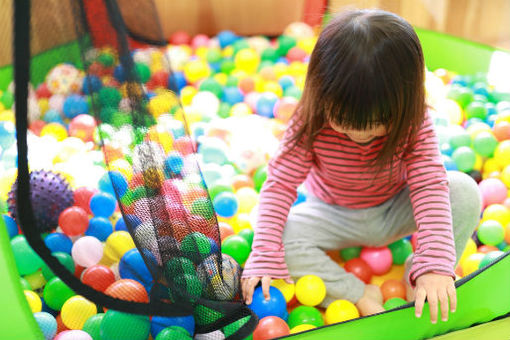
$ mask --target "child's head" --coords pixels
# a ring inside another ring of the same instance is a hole
[[[398,146],[406,142],[410,135],[414,134],[423,120],[425,109],[424,76],[424,60],[419,40],[411,25],[397,15],[379,10],[357,10],[343,13],[331,19],[320,35],[310,60],[307,77],[300,108],[297,113],[298,119],[302,124],[295,137],[314,136],[325,124],[329,124],[334,128],[351,136],[355,141],[362,142],[367,139],[381,135],[387,135],[388,139],[378,158],[384,163],[390,160]]]

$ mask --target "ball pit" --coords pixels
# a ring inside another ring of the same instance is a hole
[[[304,27],[291,29],[273,42],[263,37],[241,38],[230,32],[222,32],[215,39],[200,35],[192,37],[182,32],[171,37],[171,44],[164,49],[175,68],[173,75],[158,70],[157,58],[136,57],[136,70],[150,93],[149,110],[163,125],[165,114],[172,110],[168,97],[160,91],[173,81],[180,90],[180,98],[184,108],[171,113],[175,117],[186,116],[209,192],[216,212],[210,210],[205,200],[196,200],[189,209],[208,221],[216,216],[220,222],[221,250],[242,266],[250,253],[253,236],[254,218],[260,191],[267,176],[267,163],[301,96],[308,57],[314,45],[313,31],[306,37]],[[120,297],[147,302],[152,280],[117,208],[115,197],[138,196],[131,160],[123,159],[122,148],[131,143],[129,133],[122,134],[123,124],[129,122],[120,112],[130,104],[125,101],[124,71],[109,51],[99,51],[98,61],[87,76],[70,64],[57,65],[35,92],[41,119],[32,125],[29,146],[46,152],[34,152],[28,156],[36,180],[43,184],[37,195],[48,197],[47,189],[54,185],[60,188],[59,209],[46,209],[44,200],[32,199],[41,231],[49,232],[43,239],[51,252],[86,284],[115,296],[126,288],[130,293]],[[468,172],[479,184],[485,209],[476,234],[476,243],[470,240],[459,263],[457,274],[466,276],[496,260],[510,244],[510,106],[507,101],[498,99],[484,78],[477,81],[442,70],[427,73],[427,79],[438,88],[428,89],[429,100],[435,108],[433,115],[446,168]],[[15,203],[11,194],[15,177],[15,130],[11,121],[0,121],[0,161],[3,171],[0,176],[0,197],[9,202],[9,213],[3,216],[7,223],[16,260],[35,317],[47,339],[60,324],[56,340],[96,338],[101,331],[113,339],[124,339],[127,333],[134,339],[148,339],[149,329],[153,338],[161,340],[193,336],[192,316],[183,323],[134,316],[113,311],[97,314],[90,302],[84,302],[46,268],[20,235],[15,222]],[[299,278],[295,285],[279,280],[272,283],[271,296],[278,300],[268,310],[270,319],[262,319],[253,338],[293,333],[356,317],[355,306],[344,301],[337,301],[328,308],[324,317],[316,307],[324,297],[326,290],[315,278],[310,284],[312,288],[303,288],[303,278]],[[400,268],[415,247],[415,241],[404,238],[382,248],[354,247],[341,250],[338,263],[365,282],[380,284],[387,310],[404,304]],[[160,140],[165,159],[160,176],[165,172],[178,177],[189,165],[192,151],[182,123],[172,125],[173,136],[169,137],[155,130],[148,133],[149,140]],[[220,249],[207,236],[194,234],[193,240],[178,239],[184,252],[192,253],[197,242],[200,255],[189,263],[190,268]],[[86,96],[95,93],[102,107],[100,132],[94,119]],[[12,92],[4,91],[0,99],[4,108],[11,108],[13,100]],[[105,171],[100,148],[102,138],[110,166],[109,171]],[[53,319],[44,312],[44,305],[60,314]],[[75,311],[83,307],[87,310],[86,317]],[[62,325],[68,328],[83,326],[82,330],[63,330]],[[44,302],[32,290],[41,289]],[[52,177],[47,183],[42,180],[42,173]],[[112,144],[114,137],[124,136]],[[185,327],[186,335],[178,327]]]

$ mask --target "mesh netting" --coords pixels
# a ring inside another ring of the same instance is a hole
[[[19,178],[8,197],[12,217],[28,216],[18,219],[28,241],[58,277],[77,293],[108,311],[105,318],[116,310],[126,313],[172,316],[193,315],[196,333],[210,333],[209,338],[244,338],[252,332],[257,319],[242,302],[240,294],[240,265],[231,257],[222,253],[218,224],[212,203],[198,165],[194,140],[190,138],[167,58],[155,48],[137,52],[130,47],[129,32],[138,38],[154,43],[164,42],[152,1],[68,1],[51,2],[33,0],[31,4],[30,83],[38,91],[29,90],[27,112],[18,112],[18,119],[28,113],[28,124],[37,124],[39,107],[29,104],[34,97],[46,97],[50,108],[59,107],[66,117],[70,119],[69,131],[87,134],[87,126],[97,124],[97,133],[79,138],[100,143],[104,156],[104,162],[98,157],[96,164],[108,169],[108,177],[102,179],[111,192],[96,192],[80,188],[73,192],[70,188],[71,179],[65,176],[67,169],[38,170],[25,177],[23,159],[27,157],[20,148]],[[106,268],[123,255],[133,241],[146,275],[132,280],[125,278],[113,284],[110,276],[90,274],[90,268],[101,265]],[[49,232],[60,233],[74,241],[73,250],[85,254],[71,271],[56,260],[55,247],[41,241],[43,234]],[[115,211],[121,213],[127,232],[116,231],[116,241],[100,232]],[[105,41],[95,41],[89,29],[89,20],[102,20]],[[36,62],[37,53],[52,49],[59,51],[54,58],[44,63]],[[125,27],[123,17],[140,15],[137,27]],[[28,155],[55,150],[40,150],[29,143]],[[29,184],[31,193],[28,198],[22,191]],[[29,199],[31,206],[25,207],[19,203],[24,199]],[[48,124],[44,128],[54,129],[57,136],[59,127]],[[66,157],[66,150],[61,150],[55,157]],[[23,87],[22,78],[16,77],[17,86]],[[15,49],[23,45],[18,36]],[[142,60],[149,58],[152,70]],[[20,57],[17,67],[21,67],[24,60]],[[96,244],[106,241],[104,249]],[[41,165],[31,161],[31,166]],[[20,139],[26,134],[17,134]],[[75,164],[80,167],[78,157]],[[90,213],[95,217],[89,221]]]

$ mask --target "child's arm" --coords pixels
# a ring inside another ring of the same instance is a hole
[[[268,176],[261,192],[258,219],[251,254],[244,267],[242,278],[260,278],[266,276],[273,278],[289,279],[289,275],[284,258],[284,250],[282,242],[282,235],[289,211],[297,196],[297,187],[304,182],[311,168],[313,156],[311,152],[307,151],[300,142],[293,148],[289,141],[293,130],[288,129],[280,145],[278,152],[270,161],[268,167]],[[251,288],[244,294],[248,303],[251,299]],[[262,282],[269,288],[269,279]],[[254,287],[256,283],[249,285]]]
[[[431,302],[441,301],[441,307],[448,307],[448,296],[453,303],[455,299],[455,291],[453,283],[455,278],[454,269],[456,258],[452,227],[452,223],[447,175],[441,159],[437,140],[431,119],[427,116],[417,135],[411,151],[405,155],[405,161],[407,173],[407,180],[410,190],[410,197],[413,207],[416,224],[418,229],[417,236],[417,245],[408,279],[412,286],[416,286],[416,314],[420,316],[425,296]],[[431,304],[431,318],[434,322],[437,317],[437,303],[435,310]]]

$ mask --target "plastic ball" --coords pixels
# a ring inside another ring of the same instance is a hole
[[[62,307],[65,302],[76,294],[59,278],[54,276],[45,286],[43,292],[43,297],[45,302],[51,309],[59,311]]]
[[[290,334],[294,334],[302,332],[316,328],[316,326],[307,324],[303,324],[299,325],[294,327],[295,328],[290,329]]]
[[[54,316],[46,312],[36,312],[38,313],[34,313],[34,317],[43,335],[46,340],[52,340],[55,335],[57,331],[57,322]]]
[[[86,332],[94,339],[101,339],[100,328],[101,324],[105,314],[103,313],[99,313],[92,316],[88,319],[87,320],[83,326],[82,330]]]
[[[135,340],[145,340],[149,337],[150,327],[150,320],[148,316],[137,315],[124,313],[112,310],[108,310],[103,318],[100,328],[102,338],[105,338],[111,340],[122,340],[126,339]]]
[[[30,246],[26,240],[24,235],[18,235],[13,237],[10,242],[16,266],[20,275],[25,275],[33,273],[37,271],[43,264],[42,260],[35,252]]]
[[[238,231],[237,234],[245,239],[248,243],[251,249],[254,237],[254,231],[249,226],[248,228],[244,228]]]
[[[504,167],[510,164],[510,140],[504,140],[497,146],[494,152],[494,158],[500,165],[500,166]]]
[[[262,166],[256,169],[254,176],[253,174],[253,179],[255,186],[255,188],[259,193],[264,183],[267,178],[267,166]]]
[[[479,253],[475,253],[465,258],[461,264],[462,270],[463,275],[466,276],[474,272],[479,269],[480,265],[480,263],[485,255],[486,254]]]
[[[89,267],[96,264],[100,261],[103,256],[103,245],[97,238],[90,236],[83,236],[74,243],[73,245],[71,254],[75,263],[83,267]]]
[[[406,298],[406,289],[404,283],[400,280],[391,279],[384,281],[384,282],[381,286],[381,291],[383,296],[383,300],[386,301],[389,299],[397,297],[404,299]]]
[[[219,216],[228,218],[233,216],[237,213],[238,209],[238,204],[237,197],[233,194],[229,192],[222,192],[215,197],[213,202],[214,208]]]
[[[295,284],[291,283],[287,283],[285,280],[281,279],[276,279],[278,280],[273,280],[270,285],[276,288],[282,293],[284,297],[286,302],[289,303],[295,295]]]
[[[93,340],[93,338],[86,332],[85,331],[76,329],[77,330],[66,330],[59,333],[56,336],[53,340]]]
[[[34,291],[26,290],[25,289],[24,293],[27,300],[29,306],[33,314],[34,313],[41,312],[42,308],[42,303],[41,299]]]
[[[317,308],[309,306],[298,306],[291,311],[289,315],[288,322],[289,327],[292,328],[302,324],[308,324],[313,325],[317,327],[320,327],[324,325],[324,321],[321,312]]]
[[[247,259],[250,253],[250,247],[247,241],[242,237],[238,235],[231,235],[223,240],[222,245],[222,252],[233,257],[239,265],[243,265]]]
[[[393,262],[394,264],[401,265],[405,263],[405,261],[408,257],[413,251],[412,245],[411,244],[409,240],[405,238],[399,239],[401,240],[396,241],[388,246],[392,254]]]
[[[147,303],[149,300],[147,292],[143,285],[137,281],[129,279],[120,279],[111,284],[105,291],[105,294],[109,295],[116,298],[125,300],[130,301]]]
[[[64,325],[70,329],[81,329],[88,318],[97,313],[96,305],[83,297],[78,295],[70,298],[63,304],[61,314]]]
[[[330,304],[326,310],[325,316],[326,324],[332,324],[341,322],[359,317],[359,313],[356,307],[352,302],[345,300],[336,300]]]
[[[344,266],[345,271],[349,272],[353,274],[361,280],[367,284],[371,281],[373,273],[371,268],[363,259],[359,258],[354,258],[347,261]]]
[[[286,307],[286,302],[285,298],[281,292],[276,288],[271,286],[269,290],[270,297],[267,301],[265,298],[262,291],[262,287],[257,287],[253,294],[252,303],[248,307],[261,319],[267,316],[276,316],[280,318],[284,318],[287,312]]]
[[[479,184],[479,188],[481,192],[484,204],[486,206],[493,204],[500,204],[506,199],[507,195],[507,189],[504,183],[500,180],[496,178],[489,178],[482,180]]]
[[[67,118],[72,119],[77,116],[81,114],[88,114],[89,110],[88,103],[85,97],[78,95],[72,95],[67,97],[63,105],[63,112]]]
[[[485,208],[483,212],[482,219],[483,220],[494,220],[498,222],[503,226],[507,226],[510,222],[510,209],[501,204],[492,204]]]
[[[205,62],[201,60],[193,60],[186,63],[184,67],[184,74],[189,83],[195,83],[209,76],[211,72],[209,65]]]
[[[362,249],[362,247],[347,247],[349,248],[344,248],[340,250],[340,254],[342,258],[344,261],[348,261],[354,258],[355,258],[359,257]]]
[[[73,206],[66,209],[60,214],[59,218],[58,223],[64,233],[69,236],[76,236],[82,234],[87,230],[89,222],[87,213],[81,208],[76,206]]]
[[[106,241],[104,249],[104,256],[113,262],[118,262],[125,253],[131,249],[135,248],[135,245],[128,231],[115,231],[110,235]]]
[[[90,208],[92,212],[95,216],[106,217],[110,217],[113,213],[116,207],[116,199],[111,194],[100,192],[93,195],[90,201]]]
[[[473,146],[475,151],[479,154],[484,157],[491,157],[493,154],[498,144],[498,142],[492,133],[488,132],[481,132],[473,139]]]
[[[152,275],[149,271],[146,264],[143,259],[139,251],[135,248],[130,250],[123,255],[119,263],[119,273],[122,279],[131,279],[140,282],[149,292],[152,285],[153,278]]]
[[[496,123],[494,124],[493,131],[494,135],[499,142],[510,139],[510,122],[504,121],[500,121],[502,122]]]
[[[194,232],[187,235],[182,239],[181,246],[181,251],[189,258],[195,262],[199,262],[209,256],[211,252],[211,244],[207,236],[202,233],[198,232]]]
[[[171,326],[161,330],[157,336],[156,335],[155,340],[176,340],[180,339],[187,340],[192,340],[192,338],[187,332],[184,328],[177,326]]]
[[[90,286],[98,291],[103,292],[116,280],[115,275],[112,270],[108,267],[100,264],[96,264],[89,267],[82,273],[81,277],[81,281],[85,284]]]
[[[302,304],[308,306],[315,306],[321,303],[324,299],[326,295],[326,287],[322,279],[317,276],[313,275],[307,275],[300,278],[296,283],[295,292],[297,300]]]
[[[5,214],[2,216],[10,239],[11,239],[18,234],[18,227],[16,221],[8,215]]]
[[[390,310],[407,304],[407,302],[405,299],[397,297],[393,297],[395,298],[391,298],[386,301],[383,306],[385,310]]]
[[[366,247],[362,249],[360,254],[360,258],[364,260],[371,268],[375,275],[382,275],[387,273],[391,268],[393,261],[392,254],[388,247]]]
[[[260,97],[257,102],[256,106],[256,110],[257,114],[267,118],[274,118],[274,108],[278,100],[278,98],[274,93],[270,92],[264,92]]]
[[[500,256],[504,255],[504,252],[502,251],[493,251],[486,254],[485,255],[480,262],[479,267],[479,269],[481,269],[487,266],[497,260]]]
[[[51,255],[56,258],[57,258],[58,261],[68,269],[68,271],[74,274],[75,270],[75,264],[72,258],[68,253],[62,252],[55,252]],[[43,274],[45,280],[48,281],[52,278],[56,276],[55,275],[51,270],[45,262],[42,267],[42,276]]]
[[[75,137],[79,138],[84,141],[87,142],[93,141],[93,134],[96,127],[95,121],[93,117],[87,114],[77,114],[71,121],[69,125],[69,135]]]
[[[289,335],[290,331],[289,327],[285,321],[280,318],[273,316],[268,316],[260,320],[253,334],[253,340],[264,340]]]
[[[477,233],[478,238],[483,244],[496,246],[504,240],[505,232],[504,227],[497,221],[491,220],[487,220],[482,222],[478,228]]]
[[[151,320],[151,327],[150,331],[153,338],[156,338],[160,332],[168,327],[175,326],[179,327],[183,329],[187,332],[188,336],[193,336],[195,329],[195,322],[193,316],[189,316],[169,317],[153,316]]]
[[[473,150],[466,146],[460,146],[452,153],[452,158],[460,171],[467,172],[471,171],[474,168],[476,160],[476,156]]]

